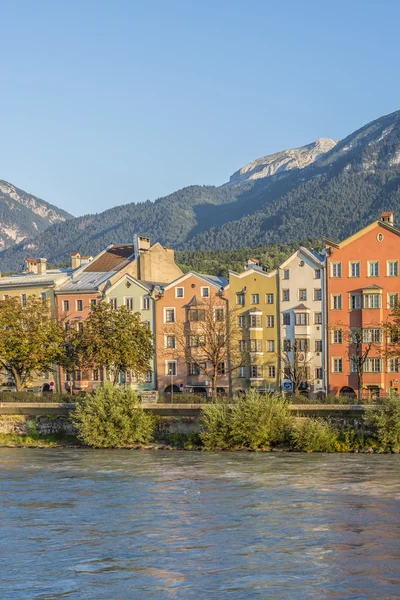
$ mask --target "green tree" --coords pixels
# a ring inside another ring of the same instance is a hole
[[[48,370],[53,371],[55,366],[62,357],[63,330],[61,325],[51,313],[49,303],[34,296],[26,298],[26,303],[22,303],[20,299],[10,297],[0,301],[0,365],[14,380],[17,391],[23,390],[31,381],[34,373],[43,373]]]
[[[151,441],[157,421],[156,417],[152,414],[144,411],[135,392],[129,388],[116,387],[107,381],[103,386],[99,387],[92,393],[77,401],[75,410],[72,416],[72,421],[76,428],[79,439],[89,446],[100,448],[120,447],[138,444],[146,444]]]
[[[395,451],[400,451],[400,397],[396,394],[392,393],[387,398],[383,400],[381,405],[368,415],[367,423],[371,429],[375,431],[378,440],[381,444],[383,448]]]
[[[121,371],[132,370],[138,379],[144,378],[150,369],[150,362],[153,356],[153,336],[147,324],[141,321],[140,313],[133,313],[126,305],[115,310],[110,303],[103,301],[93,307],[84,325],[84,329],[77,341],[73,340],[73,347],[69,349],[81,367],[86,368],[100,367],[108,371],[116,385]]]

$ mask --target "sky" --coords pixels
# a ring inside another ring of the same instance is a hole
[[[373,119],[400,109],[399,37],[400,3],[396,0],[335,0],[238,1],[234,0],[71,0],[60,2],[41,0],[0,0],[0,117],[0,178],[76,215],[102,211],[116,205],[158,198],[190,184],[221,185],[234,171],[257,157],[309,143],[319,137],[341,139]]]

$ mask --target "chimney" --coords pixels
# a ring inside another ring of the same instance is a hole
[[[25,261],[25,272],[32,273],[37,273],[37,260],[32,258],[26,258]]]
[[[71,255],[71,264],[73,271],[81,266],[81,257],[79,252],[73,252]]]
[[[47,269],[47,259],[43,258],[39,258],[37,261],[37,274],[45,274]]]
[[[394,225],[394,216],[393,212],[382,212],[381,215],[381,221],[390,225]]]

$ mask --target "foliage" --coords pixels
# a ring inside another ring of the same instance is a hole
[[[367,424],[375,434],[378,441],[385,450],[400,451],[400,397],[396,394],[391,394],[385,399],[383,399],[381,405],[375,411],[371,411],[368,415]]]
[[[49,434],[45,435],[39,435],[34,432],[31,432],[26,435],[16,433],[0,434],[0,447],[33,447],[44,448],[71,445],[75,446],[80,444],[79,440],[73,436],[60,433]]]
[[[199,395],[192,393],[188,393],[174,392],[174,404],[202,404],[208,401],[203,395]],[[169,394],[163,395],[165,396],[160,395],[157,403],[171,403],[171,395]]]
[[[130,388],[115,387],[111,383],[107,382],[92,393],[78,400],[75,411],[71,419],[77,430],[79,439],[86,444],[93,447],[104,448],[121,447],[149,443],[152,439],[157,419],[151,413],[144,411],[140,404],[137,394]]]
[[[152,334],[147,324],[141,321],[140,313],[133,313],[126,305],[114,309],[111,303],[101,301],[92,308],[83,330],[77,341],[72,354],[78,358],[78,364],[86,368],[100,367],[112,372],[116,384],[121,371],[132,370],[138,379],[145,376],[150,368],[150,362],[153,356],[153,339]]]
[[[189,434],[181,433],[170,433],[168,436],[168,443],[172,446],[188,450],[198,448],[202,446],[202,442],[199,433],[187,433]]]
[[[39,394],[28,392],[0,392],[0,403],[6,403],[10,402],[15,403],[71,403],[71,397],[69,394],[57,393],[51,393]]]
[[[308,452],[333,452],[336,448],[336,444],[338,440],[338,434],[335,428],[328,422],[322,419],[316,418],[305,418],[298,421],[295,425],[292,431],[292,435],[293,445],[295,449]]]
[[[0,365],[14,380],[18,392],[29,385],[34,373],[40,373],[53,370],[55,364],[61,359],[62,351],[63,331],[61,325],[51,315],[49,303],[34,296],[29,296],[24,305],[19,298],[6,298],[0,302]]]
[[[292,419],[286,401],[278,395],[263,395],[254,390],[249,390],[231,405],[225,400],[220,399],[202,409],[202,429],[201,438],[206,449],[212,450],[219,449],[245,448],[252,449],[267,449],[272,445],[287,441]]]

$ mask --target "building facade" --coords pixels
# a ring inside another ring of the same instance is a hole
[[[238,368],[233,378],[233,391],[238,392],[253,387],[257,388],[261,391],[277,391],[279,387],[279,356],[280,352],[279,341],[279,331],[278,308],[279,304],[278,291],[278,274],[276,270],[268,273],[255,263],[255,259],[250,260],[247,268],[241,274],[231,271],[229,275],[229,295],[231,309],[235,311],[238,326],[241,331],[241,338],[238,342],[246,356],[246,362]]]
[[[383,213],[380,219],[339,243],[326,240],[327,266],[328,379],[329,391],[334,394],[359,394],[359,378],[357,374],[357,361],[367,351],[367,357],[363,366],[363,380],[360,392],[363,396],[376,397],[391,390],[399,388],[399,363],[397,359],[387,360],[385,354],[390,340],[385,334],[385,328],[391,311],[398,301],[400,290],[399,266],[400,252],[400,230],[394,226],[393,213]]]
[[[325,392],[325,319],[324,315],[325,279],[325,259],[323,255],[303,247],[301,247],[279,266],[280,310],[281,382],[282,391],[298,391],[314,397]]]

